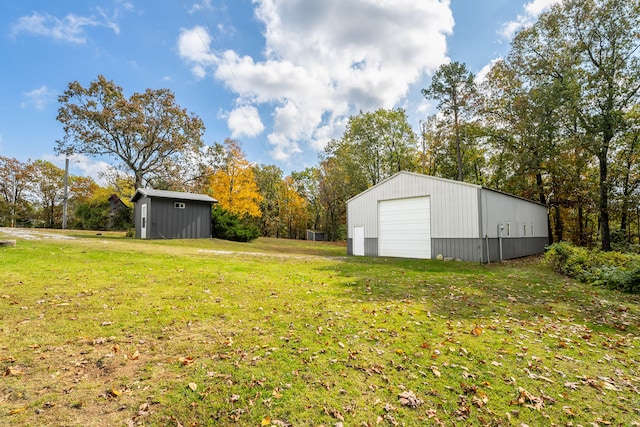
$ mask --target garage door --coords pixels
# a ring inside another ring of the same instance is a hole
[[[383,256],[431,259],[430,226],[430,201],[429,197],[414,198],[380,201],[378,215],[379,226],[378,245],[378,255]]]

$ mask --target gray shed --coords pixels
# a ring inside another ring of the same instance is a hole
[[[549,241],[548,234],[547,209],[544,205],[477,185],[409,172],[400,172],[347,201],[347,251],[349,255],[398,257],[432,259],[441,257],[483,262],[527,256],[544,252]]]
[[[135,220],[136,238],[149,239],[196,238],[210,238],[212,233],[212,220],[211,216],[212,204],[218,201],[208,195],[139,188],[130,200],[135,203]]]

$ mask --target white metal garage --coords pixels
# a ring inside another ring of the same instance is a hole
[[[379,255],[383,256],[431,259],[430,224],[430,202],[429,197],[416,197],[404,199],[386,200],[379,202],[379,233]]]
[[[403,171],[381,182],[347,201],[347,253],[353,255],[398,257],[432,259],[440,257],[483,262],[519,257],[543,252],[548,242],[547,206],[477,185]]]

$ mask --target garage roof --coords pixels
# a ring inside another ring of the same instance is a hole
[[[452,184],[461,185],[494,192],[518,199],[533,203],[542,206],[547,206],[537,201],[532,200],[498,190],[475,184],[462,181],[453,180],[444,178],[421,174],[419,173],[407,171],[401,171],[381,181],[377,184],[358,194],[352,197],[345,202],[348,203],[355,199],[356,199],[382,185],[392,180],[401,175],[411,175],[426,179],[448,182]]]

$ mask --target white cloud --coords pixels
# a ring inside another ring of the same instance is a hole
[[[82,154],[73,154],[69,157],[70,161],[69,173],[74,175],[91,177],[98,185],[105,186],[106,184],[104,174],[113,169],[113,166],[104,161],[95,159]],[[51,162],[61,169],[65,169],[65,161],[66,157],[62,155],[55,156],[50,154],[45,154],[40,158]]]
[[[188,13],[191,14],[195,14],[193,13],[199,12],[206,9],[212,9],[212,7],[211,0],[203,0],[203,1],[199,3],[196,3],[189,9]]]
[[[247,56],[232,50],[211,54],[211,38],[205,28],[199,27],[181,31],[178,47],[181,56],[192,68],[197,77],[202,78],[202,71],[209,71],[239,97],[239,104],[271,108],[274,124],[267,138],[273,147],[272,156],[279,161],[288,161],[301,150],[300,145],[307,144],[314,149],[321,149],[329,139],[340,134],[349,115],[382,107],[392,108],[406,96],[411,85],[417,83],[446,61],[446,35],[452,31],[453,19],[448,0],[325,0],[321,2],[314,0],[254,0],[256,17],[264,26],[265,45],[263,58]]]
[[[62,19],[56,17],[48,14],[42,14],[35,11],[32,15],[19,18],[12,28],[12,35],[24,33],[48,37],[56,40],[80,44],[86,43],[85,27],[93,27],[100,26],[112,29],[117,35],[119,32],[119,27],[116,22],[106,16],[105,12],[99,9],[100,19],[90,16],[80,16],[73,14],[69,14]]]
[[[232,131],[231,138],[239,138],[244,136],[249,137],[254,137],[260,135],[264,130],[264,125],[261,120],[257,108],[250,106],[242,106],[235,109],[228,114],[227,118],[228,128]]]
[[[496,58],[492,60],[489,63],[482,67],[482,68],[475,76],[475,81],[478,85],[485,81],[487,75],[491,70],[495,64],[501,60],[501,58]]]
[[[191,29],[181,29],[178,41],[178,51],[181,58],[194,65],[192,70],[197,69],[196,75],[200,76],[201,72],[205,72],[205,67],[211,66],[217,62],[217,57],[210,52],[211,37],[203,26],[197,26]]]
[[[29,92],[24,93],[24,96],[28,99],[25,101],[21,104],[22,109],[28,106],[32,106],[38,110],[44,110],[48,104],[56,100],[56,95],[55,91],[51,90],[45,85],[40,87]]]
[[[519,14],[516,20],[505,23],[502,28],[501,31],[502,36],[507,40],[511,40],[520,29],[530,26],[535,22],[539,15],[549,9],[553,5],[562,1],[563,0],[533,0],[523,6],[524,12],[521,16]]]

